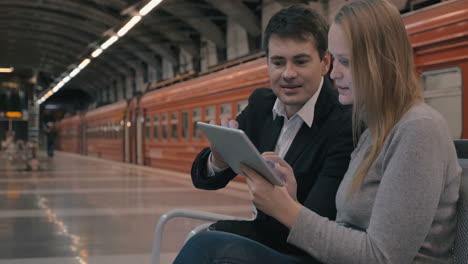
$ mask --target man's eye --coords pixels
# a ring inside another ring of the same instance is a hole
[[[303,65],[307,63],[309,61],[305,60],[300,60],[296,61],[296,64],[299,65]]]
[[[273,61],[272,64],[276,66],[281,66],[283,63],[280,61]]]

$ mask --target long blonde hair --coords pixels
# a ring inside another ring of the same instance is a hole
[[[356,141],[363,128],[362,120],[366,123],[371,135],[372,144],[364,159],[359,166],[350,188],[352,194],[358,191],[371,166],[379,154],[389,133],[412,105],[421,100],[422,96],[415,74],[412,49],[400,14],[396,7],[384,0],[362,0],[345,5],[341,8],[335,17],[334,23],[342,27],[347,36],[350,49],[350,67],[353,80],[354,94],[353,123],[353,134]]]

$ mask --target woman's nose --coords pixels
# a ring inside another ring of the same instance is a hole
[[[331,71],[330,74],[331,79],[335,80],[337,79],[341,79],[342,77],[342,73],[339,65],[337,64],[339,63],[334,63]]]

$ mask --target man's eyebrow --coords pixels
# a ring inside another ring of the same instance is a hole
[[[309,58],[311,58],[311,56],[307,54],[299,54],[297,55],[296,55],[292,58],[296,59]]]
[[[284,57],[280,56],[274,56],[270,57],[270,61],[272,59],[276,59],[276,60],[280,59],[284,59]]]

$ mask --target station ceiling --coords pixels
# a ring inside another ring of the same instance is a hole
[[[100,45],[117,31],[151,0],[0,0],[0,32],[3,40],[0,44],[0,67],[14,67],[16,72],[24,76],[30,75],[38,87],[46,89],[58,79],[63,78],[62,74],[68,73]],[[163,0],[161,4],[147,15],[126,35],[97,58],[65,87],[87,91],[91,95],[96,94],[96,90],[109,85],[109,81],[117,75],[126,75],[135,64],[143,63],[157,65],[157,61],[164,58],[177,64],[181,48],[195,59],[200,58],[201,38],[210,40],[219,48],[226,48],[226,27],[228,18],[245,28],[251,37],[260,37],[262,29],[261,22],[262,7],[266,1],[279,3],[283,5],[317,2],[326,4],[329,0]],[[390,0],[400,6],[408,6],[408,3],[430,2],[435,0]]]
[[[0,44],[0,67],[13,67],[18,70],[41,76],[40,85],[47,86],[86,57],[107,38],[112,35],[130,19],[135,12],[147,4],[150,0],[0,0],[0,32],[3,40]],[[226,47],[226,25],[228,16],[245,28],[251,36],[261,36],[261,0],[165,0],[124,37],[111,47],[71,81],[70,85],[85,90],[99,89],[108,79],[117,74],[124,74],[133,63],[153,63],[159,56],[175,63],[178,59],[178,52],[182,48],[195,57],[199,56],[201,35],[221,48]],[[297,3],[314,2],[305,0],[275,0],[279,2]]]

